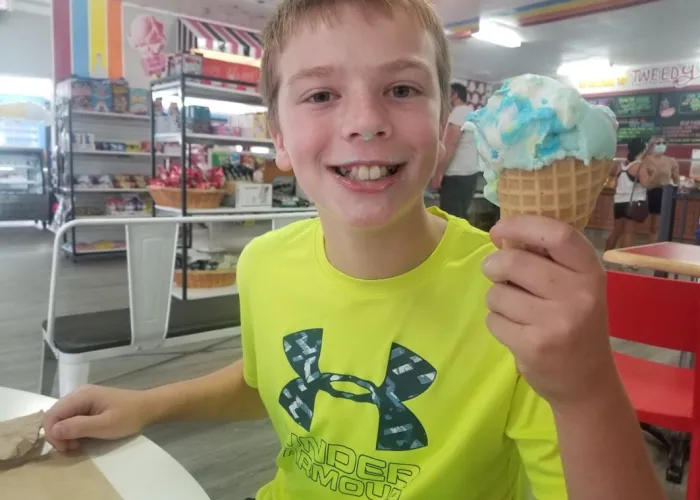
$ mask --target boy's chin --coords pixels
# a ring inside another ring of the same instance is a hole
[[[350,228],[366,230],[381,229],[390,225],[400,217],[407,209],[401,205],[397,206],[391,203],[363,203],[345,207],[340,204],[335,204],[324,211],[331,215],[331,219],[341,223],[345,226]]]

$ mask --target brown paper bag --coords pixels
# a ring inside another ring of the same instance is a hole
[[[8,421],[0,422],[0,462],[8,460],[12,460],[19,459],[29,454],[37,445],[40,441],[40,434],[44,413],[40,412]]]
[[[43,419],[43,412],[0,423],[0,500],[122,500],[120,496],[90,458],[83,453],[65,454],[55,452],[42,456],[40,433]]]
[[[81,454],[61,454],[56,451],[37,459],[31,460],[19,466],[10,468],[4,468],[0,464],[0,493],[1,500],[123,500],[106,478],[87,455]]]

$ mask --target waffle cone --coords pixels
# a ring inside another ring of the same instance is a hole
[[[534,171],[516,170],[502,170],[498,183],[498,195],[502,218],[519,214],[528,214],[546,216],[569,224],[579,231],[583,231],[587,225],[612,166],[612,160],[592,160],[589,166],[574,157],[556,161],[543,169]]]

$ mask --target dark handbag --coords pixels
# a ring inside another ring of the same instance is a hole
[[[647,200],[639,201],[632,201],[635,189],[638,183],[638,175],[635,180],[629,202],[627,206],[625,214],[627,218],[635,222],[641,223],[645,222],[649,215],[649,205]]]

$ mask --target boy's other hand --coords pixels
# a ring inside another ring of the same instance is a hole
[[[500,221],[491,231],[491,238],[499,249],[484,261],[483,272],[494,284],[487,296],[487,303],[491,312],[487,318],[488,329],[513,353],[519,370],[536,392],[553,406],[585,403],[590,401],[617,380],[608,335],[606,304],[606,274],[595,249],[583,235],[568,225],[550,218],[535,216],[517,216]],[[542,253],[503,247],[504,239],[527,248],[535,248]]]
[[[113,439],[119,439],[139,434],[147,424],[144,414],[144,392],[94,386],[84,386],[59,401],[46,413],[43,424],[47,441],[59,451],[76,450],[79,446],[79,438]]]

